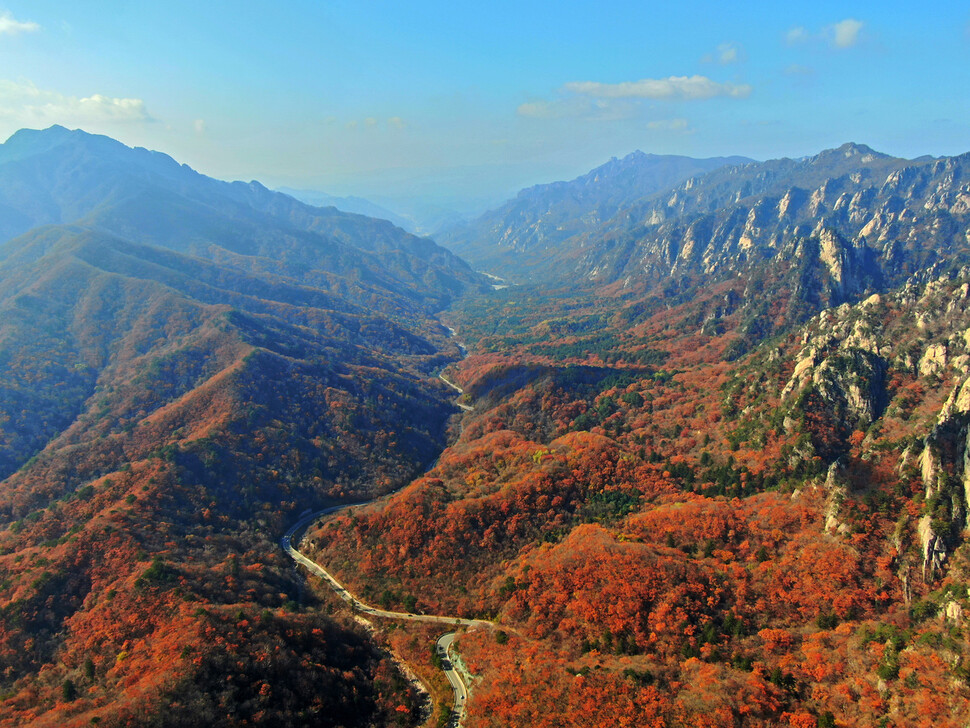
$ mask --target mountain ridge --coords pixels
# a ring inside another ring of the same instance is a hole
[[[464,252],[476,264],[516,281],[533,281],[548,285],[614,285],[644,289],[667,286],[681,277],[698,283],[739,274],[749,265],[767,263],[789,250],[792,241],[815,238],[820,264],[838,280],[854,255],[864,262],[862,278],[899,286],[911,271],[954,256],[960,262],[970,255],[964,233],[970,226],[966,156],[907,160],[880,153],[862,144],[850,143],[799,160],[781,159],[719,167],[628,204],[609,217],[574,233],[530,245],[507,245],[503,237],[486,234]],[[835,280],[843,301],[866,295],[875,289]]]
[[[109,234],[257,270],[275,267],[280,274],[321,284],[323,267],[348,296],[356,287],[358,303],[367,301],[376,284],[396,298],[393,307],[420,316],[466,290],[487,285],[466,263],[430,240],[406,233],[391,223],[333,209],[314,208],[281,193],[272,192],[257,182],[222,182],[207,177],[161,153],[131,148],[108,138],[59,128],[15,134],[13,138],[16,159],[5,162],[0,145],[0,208],[11,212],[0,225],[0,257],[10,253],[13,237],[39,225],[69,223],[103,230]],[[142,224],[148,216],[152,226]]]
[[[460,254],[470,256],[475,263],[487,267],[488,252],[475,242],[478,238],[489,237],[497,247],[519,251],[542,245],[553,245],[586,229],[591,229],[633,200],[666,188],[695,174],[723,165],[747,160],[742,157],[721,157],[699,160],[681,156],[647,154],[638,150],[622,158],[615,158],[572,180],[538,185],[523,189],[503,206],[487,212],[475,221],[441,231],[436,237]]]

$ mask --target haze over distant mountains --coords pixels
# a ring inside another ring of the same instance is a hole
[[[422,198],[380,198],[380,204],[369,199],[355,196],[339,197],[320,191],[280,187],[280,191],[310,205],[322,207],[334,207],[342,211],[355,213],[390,221],[401,228],[418,235],[434,236],[441,230],[461,223],[479,213],[486,206],[465,199],[453,207],[448,205]],[[470,206],[473,212],[461,212]]]
[[[389,295],[420,305],[429,296],[454,294],[478,280],[463,261],[428,240],[410,235],[389,223],[329,208],[313,208],[286,195],[269,191],[257,182],[222,182],[201,175],[161,153],[129,148],[109,138],[56,127],[42,131],[22,130],[0,148],[0,211],[0,242],[42,225],[70,223],[93,230],[251,270],[261,270],[302,282],[327,278],[347,296],[364,301]],[[20,246],[7,246],[0,254],[5,255]]]
[[[529,249],[554,248],[563,241],[586,230],[594,229],[626,206],[687,179],[726,165],[735,165],[751,161],[743,157],[724,157],[700,159],[671,155],[654,155],[636,151],[620,159],[614,159],[571,181],[537,185],[520,191],[514,199],[472,221],[443,229],[436,237],[460,254],[487,268],[493,257],[505,250],[522,252]]]
[[[324,192],[286,187],[281,187],[277,190],[305,203],[317,207],[333,207],[342,211],[390,221],[399,227],[413,233],[415,232],[415,222],[368,200],[357,196],[349,196],[343,197],[331,195]]]

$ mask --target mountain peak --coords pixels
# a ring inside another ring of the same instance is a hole
[[[21,158],[44,152],[59,146],[79,134],[86,134],[78,130],[72,131],[60,125],[54,125],[45,129],[20,129],[10,136],[4,144],[0,145],[0,162]]]
[[[871,155],[882,158],[887,158],[890,156],[879,152],[877,152],[867,145],[851,142],[847,142],[839,147],[838,151],[843,153],[845,156],[860,155]]]
[[[30,144],[41,144],[62,143],[69,140],[97,139],[111,139],[102,135],[93,134],[80,129],[69,129],[59,124],[55,124],[43,129],[22,128],[11,135],[3,146],[11,144],[17,145]]]
[[[696,159],[680,155],[662,155],[646,153],[638,149],[620,158],[615,157],[572,181],[577,183],[615,184],[620,177],[626,177],[629,184],[641,185],[645,187],[644,192],[671,185],[675,182],[720,166],[741,164],[752,160],[742,157],[724,157],[705,159]]]
[[[71,145],[77,148],[94,150],[99,156],[108,153],[121,153],[132,151],[129,147],[111,137],[90,133],[80,129],[71,130],[56,124],[44,129],[21,129],[11,135],[5,143],[0,145],[0,163],[4,163],[44,154],[64,145]]]
[[[38,129],[22,128],[12,134],[7,141],[8,144],[12,142],[22,143],[26,140],[34,140],[42,138],[65,138],[74,132],[59,124],[55,124],[44,129]]]
[[[814,161],[837,159],[849,159],[855,162],[865,163],[877,160],[891,159],[891,156],[874,150],[870,147],[866,145],[853,142],[846,142],[837,148],[825,150],[821,152],[811,159]]]

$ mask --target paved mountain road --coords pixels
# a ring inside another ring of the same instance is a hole
[[[459,673],[454,669],[450,649],[455,637],[455,633],[450,632],[441,636],[437,642],[436,648],[442,663],[442,669],[452,687],[454,694],[454,706],[452,716],[452,725],[460,725],[464,717],[467,700],[467,690]]]
[[[489,621],[438,615],[428,615],[405,612],[398,612],[380,609],[361,600],[349,591],[325,568],[304,555],[293,546],[293,540],[297,533],[319,517],[366,504],[371,501],[329,507],[303,516],[291,526],[281,539],[280,544],[284,551],[298,563],[327,581],[338,595],[353,609],[365,615],[381,618],[475,628],[496,628],[495,623]],[[450,649],[456,636],[454,632],[447,632],[438,639],[436,647],[442,662],[442,669],[454,692],[454,705],[449,726],[460,726],[464,718],[468,696],[467,689],[460,675],[453,667]],[[439,373],[438,378],[461,395],[465,391]],[[473,411],[474,407],[455,401],[456,406],[467,412]],[[464,357],[465,347],[458,344]],[[450,335],[455,337],[455,331],[449,328]]]
[[[279,543],[283,549],[290,557],[313,573],[325,579],[339,596],[355,610],[367,616],[416,622],[434,623],[452,627],[456,626],[476,628],[496,628],[495,623],[485,620],[481,620],[439,615],[429,615],[380,609],[361,600],[340,583],[333,575],[322,566],[304,555],[293,546],[293,540],[297,533],[319,517],[357,506],[365,505],[365,502],[330,507],[304,516],[288,529]],[[464,719],[467,696],[467,689],[459,673],[453,669],[449,650],[456,635],[452,631],[441,636],[437,643],[438,654],[442,657],[442,668],[454,692],[454,708],[450,725],[459,726]]]
[[[439,373],[438,378],[461,395],[464,395],[464,390],[459,386],[446,378],[443,373]],[[466,412],[474,411],[474,407],[455,400],[454,404]]]

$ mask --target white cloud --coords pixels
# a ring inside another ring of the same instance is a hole
[[[521,104],[517,109],[518,115],[529,118],[546,119],[578,118],[593,121],[612,121],[631,118],[638,113],[638,102],[625,98],[593,98],[588,96],[572,94],[552,100],[537,100]]]
[[[701,57],[702,63],[717,63],[721,65],[728,65],[745,60],[745,55],[742,47],[734,43],[721,43],[717,47],[714,53],[708,53]]]
[[[736,45],[729,43],[718,45],[717,55],[718,62],[723,65],[734,63],[740,60],[740,54],[739,49]]]
[[[553,118],[557,116],[554,102],[541,100],[537,101],[521,103],[517,108],[517,114],[524,117],[531,118]]]
[[[554,119],[581,116],[588,114],[593,107],[589,99],[574,97],[549,101],[545,100],[539,100],[523,103],[517,109],[517,113],[521,116],[529,118]]]
[[[688,131],[688,121],[683,118],[674,118],[676,119],[658,120],[651,121],[647,123],[647,128],[651,130],[666,131]]]
[[[44,126],[57,123],[67,126],[80,126],[108,122],[118,123],[147,122],[153,121],[142,99],[130,98],[116,98],[98,94],[85,97],[68,96],[55,91],[41,89],[31,82],[17,82],[0,79],[0,118],[15,123],[19,126]]]
[[[719,83],[703,76],[673,76],[663,79],[642,79],[638,81],[611,84],[588,81],[566,83],[564,89],[568,91],[598,98],[618,99],[623,98],[634,98],[668,100],[680,99],[684,100],[705,99],[720,96],[737,97],[746,97],[751,93],[751,86],[744,84]]]
[[[561,88],[558,97],[550,100],[539,99],[520,104],[517,109],[517,115],[528,118],[547,119],[577,118],[594,121],[612,121],[635,118],[642,113],[644,100],[694,100],[707,99],[720,96],[738,98],[747,97],[751,92],[751,86],[744,84],[719,83],[703,76],[673,76],[662,79],[642,79],[638,81],[611,84],[589,81],[568,82]],[[686,124],[684,120],[674,120],[679,126],[674,127],[668,126],[669,122],[658,122],[662,126],[652,126],[648,128],[683,129]]]
[[[405,121],[399,116],[395,116],[384,119],[380,117],[373,116],[369,116],[361,119],[352,119],[345,122],[344,127],[348,130],[354,130],[359,129],[363,130],[376,129],[404,129],[407,125]],[[327,117],[324,121],[327,125],[334,123],[337,117]]]
[[[830,26],[830,30],[832,37],[832,43],[839,48],[846,48],[851,47],[857,43],[863,23],[855,19],[848,18]]]
[[[77,99],[73,97],[63,97],[56,102],[50,103],[44,108],[49,112],[57,114],[77,114],[81,117],[95,120],[99,119],[115,121],[146,121],[150,119],[143,100],[131,98],[112,98],[97,93],[89,97]]]
[[[206,131],[206,123],[204,119],[196,119],[193,123],[193,127],[196,134],[200,136],[205,135]]]
[[[788,44],[792,45],[807,41],[810,36],[807,30],[801,26],[797,26],[788,30],[785,37]]]
[[[704,63],[717,63],[721,65],[729,65],[744,60],[744,54],[742,46],[732,43],[723,43],[719,45],[714,53],[705,54],[700,60]]]
[[[788,45],[811,42],[826,43],[836,48],[843,49],[855,46],[860,38],[860,33],[864,26],[863,22],[852,18],[848,18],[827,26],[818,32],[811,32],[801,26],[794,27],[788,30],[785,36]]]
[[[0,35],[15,35],[20,33],[35,32],[41,29],[37,23],[29,21],[25,22],[16,20],[9,12],[0,13]]]

